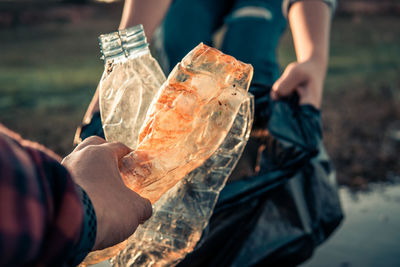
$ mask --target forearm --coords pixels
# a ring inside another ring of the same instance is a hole
[[[292,4],[289,10],[288,17],[293,37],[297,58],[297,62],[293,62],[287,66],[281,77],[274,83],[271,93],[271,97],[276,100],[282,97],[290,96],[295,91],[300,97],[299,104],[310,104],[317,108],[321,107],[323,91],[323,86],[328,62],[329,48],[329,41],[332,7],[326,3],[329,1],[313,0],[306,1],[297,1]]]
[[[331,8],[324,2],[317,0],[310,0],[308,1],[299,1],[294,3],[289,10],[288,17],[293,37],[296,54],[298,62],[303,62],[311,60],[319,64],[322,69],[325,70],[328,62],[330,26],[331,22]]]
[[[119,29],[123,29],[128,28],[134,26],[138,24],[143,24],[144,29],[147,37],[150,41],[154,32],[164,17],[171,3],[171,0],[125,0],[122,17],[120,24]]]
[[[0,205],[0,265],[46,265],[59,266],[69,260],[73,256],[74,248],[78,243],[82,226],[83,214],[82,205],[77,191],[69,173],[57,160],[45,153],[35,144],[22,139],[17,135],[6,129],[0,125],[0,202],[5,205]]]

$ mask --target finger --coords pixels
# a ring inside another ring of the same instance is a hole
[[[79,151],[88,146],[93,145],[100,145],[106,143],[106,140],[100,137],[96,136],[92,136],[87,138],[77,146],[74,150],[75,151]]]
[[[129,147],[119,142],[114,142],[110,143],[107,143],[102,145],[104,146],[111,150],[111,152],[115,155],[118,160],[118,161],[124,157],[126,155],[132,151]]]
[[[145,198],[140,197],[141,199],[141,211],[139,215],[139,223],[142,224],[151,217],[152,213],[152,206],[150,200],[149,200]]]
[[[304,82],[304,75],[298,70],[297,65],[289,65],[285,70],[281,77],[276,81],[272,88],[271,93],[271,97],[274,99],[278,99],[276,98],[288,96],[294,92],[298,86]]]

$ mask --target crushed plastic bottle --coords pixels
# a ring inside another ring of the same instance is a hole
[[[199,166],[214,153],[224,140],[233,123],[240,106],[248,95],[247,91],[252,77],[252,67],[239,61],[213,48],[200,44],[191,51],[172,71],[154,101],[139,135],[139,144],[136,150],[129,155],[123,158],[121,166],[122,177],[126,185],[153,203],[187,174]]]
[[[154,201],[158,200],[153,206],[153,216],[128,239],[128,246],[112,260],[113,266],[174,266],[188,253],[194,249],[208,223],[219,194],[239,159],[248,140],[253,120],[254,108],[253,98],[247,91],[251,78],[252,70],[233,58],[205,45],[200,44],[177,65],[170,75],[162,93],[158,95],[158,105],[154,105],[150,110],[148,119],[141,131],[138,149],[128,160],[132,161],[145,162],[145,167],[124,162],[130,170],[140,170],[131,176],[142,178],[125,181],[136,191]],[[156,149],[156,163],[152,162],[156,167],[164,164],[173,170],[168,172],[161,168],[161,175],[155,171],[154,177],[147,161],[134,156],[142,149],[150,151]],[[154,134],[158,126],[163,130],[163,124],[157,121],[166,122],[168,131]],[[163,98],[167,98],[176,105],[170,107],[164,105]],[[176,177],[192,170],[181,182]],[[185,166],[190,156],[198,158]],[[164,194],[169,189],[168,182],[176,183],[177,179],[177,184]],[[188,94],[189,100],[182,98],[182,92]],[[179,92],[170,92],[170,88],[178,88]],[[190,119],[196,114],[198,121]],[[199,112],[196,108],[202,108],[205,113]],[[166,110],[173,112],[171,118]],[[192,127],[186,125],[185,117]],[[171,129],[172,121],[176,126]],[[191,105],[190,99],[195,99]],[[200,138],[204,140],[195,142]],[[155,139],[154,144],[150,139]],[[183,107],[183,111],[178,109]]]
[[[154,206],[153,216],[150,223],[152,227],[142,226],[138,228],[137,233],[145,232],[148,236],[141,241],[146,242],[148,250],[163,248],[168,245],[168,252],[161,258],[156,256],[157,264],[164,262],[169,265],[177,261],[193,249],[209,219],[219,193],[233,168],[239,158],[248,137],[252,120],[252,99],[247,92],[252,76],[252,67],[205,45],[201,44],[194,49],[176,66],[163,86],[159,87],[164,77],[157,63],[150,55],[142,28],[138,26],[127,31],[100,36],[106,67],[100,86],[100,106],[106,140],[123,142],[135,150],[131,154],[124,158],[121,167],[122,176],[126,185],[154,203],[162,197]],[[135,235],[128,240],[108,249],[90,253],[82,265],[97,263],[114,255],[128,244],[126,251],[132,252],[132,242],[137,242]],[[114,261],[124,266],[130,262],[122,252],[123,261]],[[155,235],[162,234],[161,243],[153,242]],[[143,258],[145,251],[140,247],[140,256],[136,255],[135,259]],[[173,187],[190,172],[184,181]],[[179,209],[186,212],[179,215]]]

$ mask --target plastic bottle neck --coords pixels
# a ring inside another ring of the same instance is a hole
[[[99,43],[102,55],[101,59],[102,58],[106,64],[108,61],[113,60],[114,62],[119,61],[123,61],[129,58],[134,58],[149,52],[147,40],[144,33],[142,24],[126,29],[121,30],[107,34],[99,35]]]

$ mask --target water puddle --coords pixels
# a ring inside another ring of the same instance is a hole
[[[378,185],[370,185],[370,190],[367,192],[352,192],[347,188],[340,188],[340,195],[345,214],[345,218],[342,224],[330,238],[314,252],[314,256],[308,261],[300,266],[305,267],[322,266],[326,267],[333,266],[363,266],[361,267],[376,266],[394,267],[400,266],[400,184],[380,184]]]
[[[314,256],[308,261],[301,265],[301,267],[359,267],[375,267],[379,266],[392,267],[396,267],[400,266],[400,184],[391,184],[377,184],[373,185],[369,184],[369,190],[366,192],[354,192],[347,187],[342,187],[339,191],[345,215],[345,219],[333,235],[322,245],[314,251]],[[110,266],[108,262],[103,262],[92,266],[101,267],[105,267]]]

